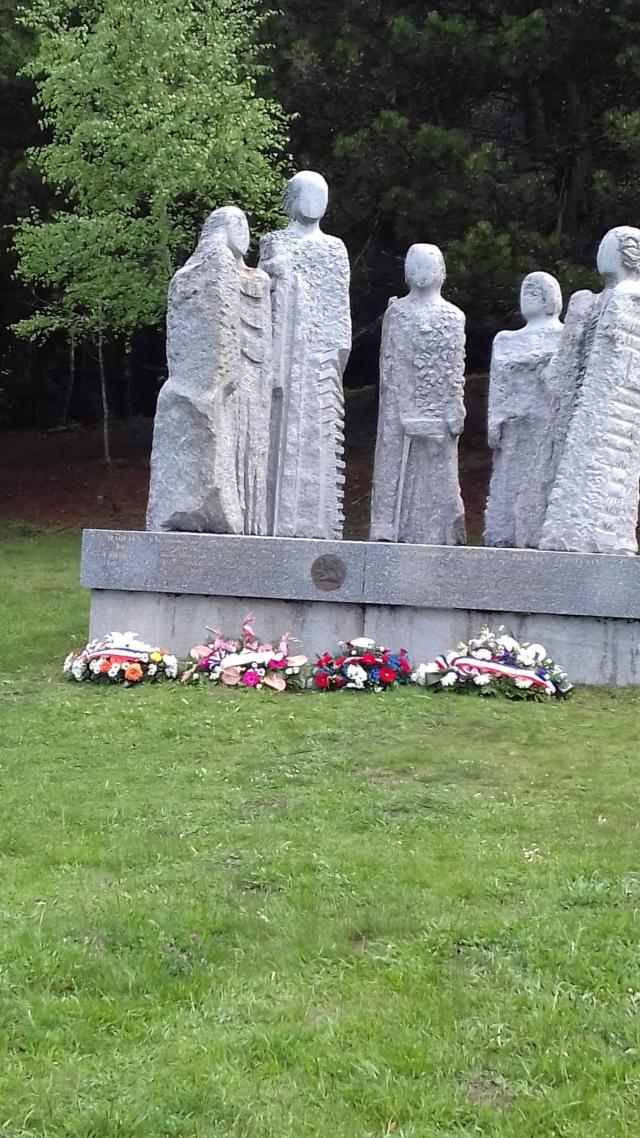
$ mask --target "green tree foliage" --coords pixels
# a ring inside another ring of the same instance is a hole
[[[353,382],[375,375],[375,328],[389,296],[402,288],[402,260],[409,242],[435,240],[446,250],[450,295],[467,311],[472,367],[486,361],[491,334],[515,316],[519,278],[533,267],[557,272],[566,291],[595,283],[594,252],[601,234],[612,224],[639,222],[640,170],[640,6],[634,0],[440,0],[331,0],[279,0],[280,14],[261,29],[262,0],[75,0],[27,0],[26,26],[16,25],[16,5],[0,0],[0,79],[5,113],[0,124],[0,219],[3,226],[26,216],[16,239],[36,318],[21,324],[26,336],[49,334],[57,327],[77,341],[104,326],[124,341],[140,324],[152,327],[162,314],[167,276],[192,247],[195,228],[206,209],[232,199],[264,223],[277,195],[284,125],[278,103],[294,116],[291,147],[297,165],[324,171],[333,188],[329,227],[346,239],[352,256],[356,341]],[[8,279],[12,267],[0,233],[0,294],[5,322],[17,321],[25,295]],[[34,115],[28,103],[35,82],[44,129],[31,171],[25,165],[23,148],[33,145]],[[254,44],[258,38],[273,40],[272,78]],[[21,366],[9,377],[16,405],[25,370]],[[27,76],[17,73],[37,47]]]
[[[387,295],[401,285],[402,256],[409,243],[420,240],[439,242],[447,253],[452,293],[468,312],[471,331],[486,344],[489,334],[514,311],[519,276],[533,267],[557,271],[567,290],[591,283],[595,245],[604,230],[614,224],[636,222],[640,165],[640,113],[636,110],[640,67],[640,10],[634,0],[554,0],[536,7],[528,0],[451,0],[427,5],[409,0],[343,0],[320,11],[307,0],[283,0],[280,76],[287,109],[300,112],[294,132],[294,150],[326,172],[332,183],[335,226],[348,241],[356,262],[356,306],[361,328],[383,307]]]
[[[35,212],[20,222],[15,235],[19,276],[45,292],[37,311],[17,325],[17,333],[28,338],[46,337],[61,329],[74,341],[90,338],[97,343],[102,381],[103,411],[106,407],[102,346],[107,335],[127,340],[136,329],[159,322],[164,312],[167,284],[175,265],[193,245],[196,228],[208,209],[232,200],[263,220],[270,215],[282,183],[281,158],[286,124],[279,105],[256,92],[263,67],[256,44],[262,19],[253,0],[80,0],[33,0],[24,11],[23,23],[37,38],[37,52],[25,70],[34,79],[46,140],[30,154],[45,183],[54,188],[59,206],[47,217]]]
[[[24,398],[29,361],[28,355],[9,330],[9,325],[26,312],[26,291],[12,277],[16,262],[11,248],[12,236],[11,227],[19,216],[26,214],[35,203],[44,204],[45,200],[37,173],[28,167],[25,149],[37,140],[37,114],[32,102],[34,84],[25,76],[18,74],[34,52],[33,35],[16,23],[17,4],[0,0],[0,319],[0,421],[12,413]]]

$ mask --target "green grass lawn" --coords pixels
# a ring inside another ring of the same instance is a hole
[[[628,692],[580,691],[567,703],[527,705],[408,690],[386,695],[278,695],[168,686],[125,690],[69,684],[59,675],[62,656],[84,641],[88,602],[77,587],[79,543],[77,536],[21,534],[14,529],[0,540],[1,635],[0,640],[0,1135],[4,1138],[322,1138],[508,1136],[515,1138],[634,1136],[640,1132],[640,865],[638,792],[639,696]]]

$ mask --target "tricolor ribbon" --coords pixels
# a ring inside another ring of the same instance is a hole
[[[104,645],[87,654],[86,659],[88,662],[105,657],[117,657],[123,660],[138,661],[145,657],[148,657],[148,651],[135,649],[127,647],[119,647],[114,644],[109,645]]]
[[[505,664],[495,660],[486,660],[471,656],[456,656],[448,661],[445,656],[436,657],[435,663],[441,671],[453,670],[463,679],[467,679],[476,674],[486,674],[514,679],[522,678],[531,681],[531,685],[544,690],[551,696],[556,695],[557,691],[556,685],[550,680],[540,676],[535,672],[518,666]]]

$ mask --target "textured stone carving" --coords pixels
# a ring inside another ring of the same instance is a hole
[[[543,395],[548,407],[549,428],[539,444],[531,474],[540,484],[539,503],[543,511],[533,524],[536,547],[540,542],[547,509],[579,393],[583,383],[587,360],[597,320],[600,298],[588,289],[575,292],[570,299],[558,348],[542,375]]]
[[[264,535],[268,534],[267,511],[267,476],[270,434],[270,418],[272,391],[272,337],[271,282],[266,273],[259,269],[253,269],[240,264],[240,339],[241,367],[238,388],[238,445],[236,459],[236,475],[245,534]]]
[[[458,470],[458,439],[464,424],[465,317],[460,310],[442,298],[441,291],[445,278],[445,264],[441,251],[433,245],[413,245],[407,254],[405,272],[410,291],[406,297],[391,299],[383,324],[380,375],[380,402],[372,500],[371,533],[372,540],[443,545],[463,544],[465,540],[464,509],[460,492]]]
[[[606,288],[594,305],[595,327],[586,329],[588,356],[584,375],[551,495],[540,544],[540,548],[581,552],[632,554],[637,552],[636,532],[640,470],[640,230],[630,227],[617,227],[607,233],[598,251],[598,267]]]
[[[274,374],[268,485],[269,503],[269,531],[275,535],[323,538],[341,538],[344,518],[342,510],[344,479],[344,402],[342,378],[351,348],[351,326],[349,296],[350,270],[346,248],[340,239],[324,234],[319,226],[328,204],[328,186],[320,174],[304,170],[289,181],[284,197],[284,208],[290,220],[287,227],[262,239],[260,265],[272,279],[274,350]]]
[[[500,332],[494,339],[490,376],[488,423],[488,440],[493,452],[493,468],[485,519],[484,545],[523,548],[538,546],[548,501],[549,483],[543,476],[547,453],[545,444],[554,428],[551,404],[543,380],[544,373],[560,343],[563,327],[559,318],[562,307],[562,295],[558,281],[547,273],[533,272],[522,282],[520,308],[527,325],[520,330]]]
[[[266,484],[271,378],[271,332],[270,281],[262,271],[247,268],[243,259],[249,245],[249,228],[243,211],[226,206],[209,215],[195,253],[173,278],[169,290],[167,318],[167,353],[169,376],[159,395],[154,431],[147,527],[151,530],[266,534]]]

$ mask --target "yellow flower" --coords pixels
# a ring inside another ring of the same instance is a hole
[[[157,663],[161,662],[162,656],[158,651],[152,651],[149,655],[149,660],[153,663]]]

